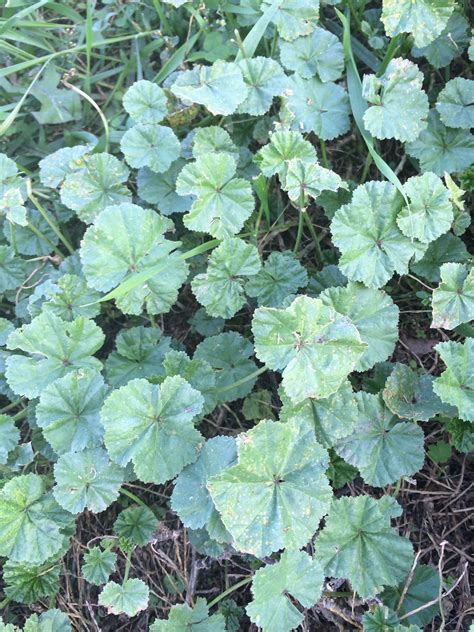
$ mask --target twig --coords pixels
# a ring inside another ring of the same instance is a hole
[[[410,585],[413,579],[416,567],[419,559],[422,553],[422,550],[419,550],[416,555],[413,564],[406,582],[399,600],[396,610],[397,614],[399,612],[403,602],[405,598]]]

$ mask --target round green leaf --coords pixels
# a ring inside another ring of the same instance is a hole
[[[39,177],[42,184],[51,188],[56,188],[60,186],[67,175],[77,169],[81,168],[84,164],[83,157],[91,151],[92,147],[88,145],[78,145],[71,147],[64,147],[48,155],[38,162],[39,170]]]
[[[160,213],[164,215],[169,215],[173,213],[183,213],[190,210],[194,197],[193,195],[185,196],[181,196],[176,193],[175,189],[177,177],[185,164],[184,160],[178,158],[165,173],[158,174],[145,167],[139,170],[137,176],[137,181],[138,193],[141,199],[148,203],[156,206]]]
[[[140,579],[133,578],[125,580],[121,586],[115,582],[111,581],[106,584],[99,595],[98,601],[99,605],[106,607],[108,613],[116,615],[123,614],[132,617],[148,607],[149,594],[149,590],[146,584]]]
[[[431,327],[436,328],[454,329],[457,326],[462,323],[468,322],[474,319],[474,268],[469,270],[464,266],[458,263],[446,263],[441,266],[440,270],[441,280],[439,286],[435,288],[432,294],[432,299],[433,321]]]
[[[254,209],[255,203],[250,184],[244,179],[234,177],[237,166],[235,158],[225,153],[215,154],[199,155],[196,161],[185,166],[177,178],[176,190],[179,195],[186,196],[193,195],[197,198],[192,204],[190,212],[184,216],[184,224],[191,230],[210,234],[219,239],[229,237],[239,232]]]
[[[5,583],[4,591],[6,596],[10,599],[14,601],[26,604],[30,604],[38,601],[44,597],[54,597],[59,591],[59,581],[60,573],[62,569],[59,563],[48,562],[40,566],[32,566],[17,563],[7,560],[3,566],[3,579]]]
[[[208,481],[208,489],[226,527],[232,535],[236,549],[261,557],[285,547],[299,548],[309,540],[317,529],[320,520],[326,512],[331,498],[331,489],[324,473],[328,464],[328,456],[326,450],[316,442],[313,430],[307,423],[294,419],[286,423],[263,421],[238,438],[238,464],[225,470]]]
[[[406,575],[411,567],[413,556],[412,546],[408,539],[400,536],[390,525],[390,518],[400,514],[395,500],[385,496],[378,500],[365,495],[354,497],[343,497],[333,503],[324,528],[315,540],[315,557],[323,564],[326,575],[349,580],[355,590],[362,598],[373,597],[385,586],[396,586]]]
[[[474,81],[460,77],[456,77],[447,83],[444,89],[439,93],[436,108],[440,115],[442,121],[447,127],[469,129],[474,127]]]
[[[187,604],[179,604],[172,607],[167,620],[160,620],[156,619],[150,628],[149,632],[226,632],[226,628],[224,616],[220,613],[209,616],[209,609],[204,598],[197,598],[194,608],[192,608]]]
[[[254,313],[252,328],[255,340],[255,352],[258,358],[270,368],[276,370],[283,370],[283,386],[287,395],[296,403],[310,397],[317,399],[327,397],[337,391],[350,372],[354,370],[367,346],[361,339],[356,328],[347,317],[340,316],[330,307],[323,304],[321,300],[304,296],[296,298],[287,309],[259,308]]]
[[[197,461],[187,466],[178,476],[171,498],[171,507],[179,516],[185,527],[195,529],[206,526],[215,510],[212,499],[206,487],[208,479],[220,473],[236,461],[237,453],[235,441],[232,437],[218,436],[207,441],[202,448]]]
[[[108,206],[129,201],[132,197],[125,184],[128,179],[129,171],[123,163],[115,157],[106,153],[100,153],[91,155],[84,159],[81,167],[67,174],[61,187],[61,200],[64,205],[75,211],[80,219],[87,223],[91,223],[99,213]]]
[[[209,66],[197,65],[191,70],[180,72],[171,87],[171,92],[176,96],[186,102],[198,103],[203,105],[214,115],[232,115],[246,98],[248,93],[248,89],[244,81],[241,69],[238,64],[219,60]]]
[[[26,277],[25,261],[19,257],[15,256],[14,249],[7,246],[0,246],[0,292],[4,292],[7,290],[14,290],[18,287],[25,281]]]
[[[294,605],[291,598],[295,599],[303,608],[309,608],[314,605],[321,595],[325,577],[321,565],[306,553],[302,551],[290,551],[286,550],[277,563],[265,566],[256,571],[252,583],[253,600],[245,607],[250,620],[265,632],[288,632],[297,628],[304,619],[303,613]]]
[[[288,167],[285,181],[282,186],[288,193],[290,199],[296,202],[301,206],[306,206],[308,196],[312,198],[316,198],[324,191],[330,190],[335,192],[341,187],[345,186],[342,179],[333,171],[326,169],[315,163],[306,163],[298,159],[293,159],[288,162]]]
[[[126,111],[136,123],[144,123],[153,124],[160,123],[167,114],[167,101],[165,92],[159,86],[152,82],[147,80],[139,80],[132,84],[123,96],[123,106]]]
[[[427,128],[423,130],[416,140],[406,145],[407,153],[420,161],[421,172],[431,171],[440,177],[445,173],[461,172],[472,164],[474,148],[474,136],[468,130],[448,128],[442,123],[436,110],[432,110],[429,115]]]
[[[335,35],[320,27],[316,27],[310,35],[299,37],[291,42],[283,41],[280,46],[280,54],[282,65],[305,79],[317,76],[322,82],[335,81],[341,77],[344,67],[344,57],[343,46]]]
[[[420,261],[412,263],[410,267],[415,274],[422,276],[431,282],[440,282],[440,268],[445,263],[452,262],[461,263],[469,260],[469,254],[463,241],[458,237],[450,233],[446,233],[436,240],[430,243],[423,257]]]
[[[161,173],[166,172],[174,161],[179,158],[181,150],[179,141],[171,128],[159,125],[155,125],[143,123],[139,123],[126,131],[122,138],[120,145],[121,149],[128,164],[135,168],[147,167],[152,171],[156,173]]]
[[[332,82],[322,83],[318,78],[304,79],[297,75],[293,75],[285,99],[285,103],[290,115],[291,124],[294,130],[301,130],[306,133],[313,132],[323,140],[331,140],[347,132],[350,126],[349,117],[350,108],[348,95],[342,87]]]
[[[276,4],[271,0],[263,0],[262,4],[262,8],[267,9],[271,6],[277,5],[276,12],[272,20],[275,25],[278,29],[280,35],[283,39],[291,41],[298,37],[306,35],[312,32],[319,19],[319,0],[282,0]]]
[[[259,254],[257,248],[241,239],[231,238],[223,241],[209,256],[207,269],[206,273],[196,275],[192,281],[191,285],[193,292],[200,303],[204,305],[209,315],[216,317],[230,318],[243,307],[246,301],[244,289],[245,280],[253,277],[259,272],[261,265]]]
[[[161,385],[153,385],[143,379],[136,379],[111,393],[104,403],[101,414],[102,422],[105,428],[105,444],[112,459],[120,465],[124,466],[131,460],[138,478],[145,482],[163,483],[175,477],[188,464],[196,460],[202,439],[200,433],[194,428],[193,419],[202,411],[203,399],[200,393],[191,387],[182,377],[166,377]]]
[[[459,11],[455,10],[451,15],[445,27],[438,37],[426,46],[422,47],[413,47],[411,53],[412,57],[419,57],[424,56],[432,66],[438,69],[449,65],[452,61],[463,53],[469,41],[468,34],[468,23],[465,17]]]
[[[255,161],[262,172],[265,176],[270,177],[275,174],[278,174],[283,183],[286,179],[287,170],[289,161],[293,159],[298,159],[306,163],[312,163],[316,162],[316,151],[309,141],[305,140],[301,133],[294,131],[280,130],[270,134],[270,142],[266,145],[256,154]]]
[[[54,467],[54,474],[56,485],[53,489],[54,497],[61,506],[71,513],[76,514],[80,513],[86,508],[95,513],[102,512],[118,498],[120,488],[123,481],[123,470],[115,464],[110,462],[106,451],[100,448],[95,448],[75,453],[71,452],[60,456]]]
[[[0,434],[1,438],[0,445],[0,465],[6,465],[8,458],[8,453],[15,449],[20,439],[20,432],[16,426],[13,418],[4,414],[0,414]]]
[[[399,417],[419,421],[428,421],[437,414],[456,415],[456,410],[452,407],[443,403],[433,391],[433,377],[429,375],[418,376],[409,366],[402,364],[396,364],[386,382],[383,392],[383,398],[390,411]]]
[[[405,275],[408,271],[408,264],[413,255],[424,253],[424,247],[404,235],[398,228],[397,217],[403,206],[403,197],[391,183],[385,182],[371,181],[357,187],[354,192],[350,203],[342,206],[337,210],[330,226],[334,243],[341,252],[339,266],[342,272],[353,281],[360,281],[370,288],[379,288],[389,281],[394,272]]]
[[[387,35],[393,37],[401,33],[409,33],[413,35],[415,45],[419,47],[427,46],[443,31],[453,11],[455,4],[454,0],[438,0],[434,2],[430,0],[417,0],[413,2],[409,0],[383,0],[382,20],[384,24]]]
[[[245,99],[238,107],[238,112],[255,116],[263,115],[270,109],[274,97],[282,95],[289,82],[279,63],[270,58],[257,56],[252,58],[241,60],[238,64],[242,73],[243,79],[248,89],[248,93]]]
[[[378,362],[383,362],[393,353],[398,337],[398,330],[399,310],[390,297],[384,291],[367,288],[360,284],[351,282],[345,287],[330,288],[320,293],[320,299],[327,305],[343,316],[347,316],[356,327],[363,342],[367,343],[367,347],[355,368],[356,371],[365,371],[371,368]]]
[[[467,338],[463,344],[451,341],[439,343],[435,348],[446,366],[445,370],[434,382],[433,389],[443,402],[457,407],[459,417],[466,421],[474,421],[474,338]]]
[[[210,126],[196,129],[192,141],[192,154],[195,159],[202,155],[221,153],[227,153],[237,161],[239,160],[239,150],[226,130],[218,126]]]
[[[190,359],[185,352],[171,350],[165,354],[163,361],[163,368],[166,376],[173,376],[178,375],[185,379],[191,386],[200,392],[204,399],[204,405],[198,419],[204,415],[210,413],[216,406],[216,376],[214,370],[206,360],[198,358]]]
[[[6,483],[0,492],[0,555],[5,556],[16,562],[23,562],[31,565],[40,564],[57,553],[61,548],[64,541],[60,530],[69,524],[70,517],[58,505],[50,493],[45,493],[44,480],[38,475],[34,474],[18,475]]]
[[[398,215],[397,220],[398,226],[405,236],[427,243],[433,241],[449,230],[454,219],[453,206],[450,197],[449,190],[445,187],[440,178],[433,173],[427,172],[422,175],[409,178],[404,185],[404,190],[410,201],[410,207],[404,207]]]
[[[396,58],[391,60],[382,76],[372,75],[365,75],[363,79],[362,94],[369,104],[363,118],[366,129],[375,137],[380,139],[393,138],[402,141],[414,141],[426,126],[429,107],[428,98],[422,89],[423,75],[419,70],[417,65],[403,58]]]
[[[274,307],[281,307],[284,300],[291,295],[295,294],[299,288],[304,288],[308,282],[308,276],[305,269],[290,250],[281,252],[273,252],[268,256],[262,269],[254,276],[247,281],[245,288],[246,292],[249,296],[257,298],[259,306]]]
[[[421,429],[414,423],[401,422],[386,407],[381,397],[360,391],[356,396],[359,412],[359,417],[353,434],[340,439],[335,447],[336,452],[347,462],[359,470],[365,482],[370,485],[380,487],[396,482],[403,476],[411,476],[422,468],[424,461],[424,435]]]
[[[88,287],[86,281],[76,275],[64,274],[46,293],[45,300],[41,308],[43,312],[50,312],[67,321],[71,321],[80,316],[87,318],[95,318],[100,312],[100,305],[97,303],[101,295]]]
[[[86,232],[81,244],[80,255],[88,285],[97,290],[107,292],[125,280],[154,268],[159,268],[159,272],[140,285],[121,294],[116,300],[119,307],[124,313],[141,314],[144,302],[148,312],[154,314],[167,312],[176,301],[178,290],[187,276],[187,266],[175,250],[181,243],[165,239],[164,235],[172,226],[172,222],[149,209],[145,209],[132,204],[123,204],[105,209]]]
[[[45,388],[56,379],[78,369],[101,369],[101,362],[92,356],[102,345],[104,338],[102,331],[93,321],[80,317],[71,322],[66,322],[51,313],[44,313],[10,334],[7,343],[9,349],[19,349],[32,356],[11,354],[6,363],[6,377],[11,388],[18,394],[31,398],[38,397]]]
[[[279,393],[282,404],[280,412],[280,421],[287,421],[293,418],[303,420],[313,427],[317,440],[326,448],[332,447],[339,439],[353,433],[358,417],[358,410],[351,384],[347,379],[338,390],[327,398],[319,399],[307,399],[295,405],[281,388]]]
[[[107,392],[102,376],[97,371],[89,369],[79,369],[53,381],[41,392],[39,402],[36,408],[36,422],[43,432],[44,437],[58,455],[64,454],[71,451],[78,451],[87,448],[97,447],[102,443],[103,433],[103,428],[100,421],[100,410]]]
[[[139,546],[144,546],[152,541],[154,533],[158,530],[158,521],[154,514],[148,507],[139,507],[130,507],[120,512],[114,524],[114,532],[121,538],[125,538],[133,544]]]
[[[98,586],[106,583],[111,575],[114,571],[117,558],[117,555],[111,551],[107,550],[103,550],[97,546],[91,548],[84,554],[83,563],[81,567],[81,571],[84,579],[88,582]]]

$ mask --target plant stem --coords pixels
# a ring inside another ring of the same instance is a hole
[[[254,576],[250,576],[233,585],[219,595],[213,600],[208,604],[209,609],[216,605],[218,603],[236,590],[244,586],[252,581],[253,577]]]
[[[0,414],[3,414],[15,408],[24,401],[27,399],[23,396],[6,406],[0,410]]]
[[[229,385],[224,386],[215,390],[215,392],[219,393],[228,391],[238,387],[255,378],[267,371],[267,367],[261,367],[252,373]]]
[[[107,120],[102,111],[95,101],[86,93],[77,87],[71,84],[65,79],[63,79],[62,84],[74,92],[87,101],[95,109],[99,116],[102,122],[104,128],[105,142],[105,152],[109,152],[110,137],[110,133],[109,126]]]
[[[319,240],[311,220],[307,212],[303,213],[304,218],[312,237],[314,243],[315,249],[316,258],[318,266],[322,266],[323,262],[323,257],[321,248]]]
[[[391,39],[391,40],[384,57],[382,61],[379,69],[376,76],[380,77],[384,73],[388,65],[393,58],[400,44],[401,44],[400,39],[400,35],[398,35]]]
[[[151,510],[146,503],[132,492],[131,492],[123,486],[120,490],[120,494],[128,497],[134,501],[134,502],[143,507]]]
[[[23,419],[27,416],[28,412],[28,410],[29,409],[25,408],[23,410],[16,414],[13,418],[13,419],[15,422]]]
[[[327,169],[330,169],[330,165],[327,154],[327,150],[325,141],[322,139],[320,139],[320,145],[322,162],[323,166]]]
[[[62,252],[57,249],[54,245],[46,236],[46,235],[35,226],[28,222],[27,226],[35,235],[46,243],[51,249],[51,251],[53,251],[62,258],[64,258],[64,256]]]
[[[302,238],[303,230],[303,226],[304,220],[303,215],[304,215],[306,211],[304,209],[300,209],[299,214],[298,223],[297,234],[295,244],[293,249],[293,253],[296,254],[298,251],[300,247]]]
[[[128,579],[131,566],[131,560],[132,550],[127,553],[124,575],[123,583],[125,583]]]
[[[32,192],[30,192],[29,197],[42,216],[56,235],[60,240],[66,248],[71,256],[75,251],[71,244],[62,233],[57,225],[49,216],[47,212],[40,203]]]

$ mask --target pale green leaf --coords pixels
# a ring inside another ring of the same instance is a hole
[[[138,168],[148,167],[152,171],[156,173],[162,173],[167,171],[175,160],[179,158],[181,151],[179,140],[170,127],[154,124],[138,123],[126,131],[121,140],[120,146],[126,161],[131,167]]]
[[[0,465],[6,465],[8,458],[8,453],[15,449],[20,439],[20,433],[14,422],[13,418],[5,414],[0,414]]]
[[[357,468],[366,483],[373,486],[382,487],[395,482],[404,476],[411,476],[422,468],[424,460],[424,435],[422,431],[414,422],[402,422],[389,411],[381,397],[364,392],[360,392],[355,395],[359,411],[359,417],[353,433],[339,440],[335,448],[336,452],[347,462]]]
[[[421,260],[410,265],[411,270],[417,275],[419,275],[431,282],[440,282],[440,267],[444,264],[450,262],[462,263],[469,260],[469,254],[463,241],[458,237],[450,233],[446,233],[435,241],[430,243],[426,252]]]
[[[179,516],[185,527],[195,529],[206,526],[211,519],[212,514],[216,512],[212,499],[206,486],[208,479],[220,473],[235,462],[237,457],[237,450],[233,437],[217,436],[205,442],[196,461],[182,470],[177,479],[171,498],[171,507]]]
[[[84,554],[83,563],[81,567],[81,572],[84,579],[88,582],[98,586],[106,583],[111,575],[114,571],[117,558],[117,555],[111,551],[107,550],[102,550],[100,547],[96,546],[90,549]]]
[[[121,485],[123,481],[123,470],[114,463],[110,462],[106,451],[100,448],[94,448],[78,452],[71,452],[60,456],[54,467],[54,474],[56,485],[53,489],[53,493],[56,500],[63,508],[73,514],[81,513],[86,508],[95,513],[102,512],[118,498]]]
[[[254,276],[247,281],[245,288],[246,292],[249,296],[257,298],[259,306],[274,307],[281,307],[284,300],[291,295],[297,293],[298,289],[303,288],[308,284],[308,276],[305,269],[290,250],[281,252],[272,252],[266,260],[262,269]]]
[[[280,411],[280,421],[287,421],[293,418],[307,422],[314,430],[317,440],[326,448],[333,447],[339,439],[353,433],[358,417],[358,410],[351,384],[347,379],[335,393],[326,398],[316,400],[309,398],[298,404],[293,404],[282,388],[279,393],[282,404]]]
[[[468,338],[462,343],[450,341],[440,343],[435,347],[446,367],[445,371],[434,382],[433,389],[443,402],[457,407],[459,417],[466,421],[474,421],[474,338]]]
[[[4,215],[9,222],[23,226],[27,225],[27,213],[24,204],[24,199],[20,189],[12,188],[5,192],[2,198],[0,198],[0,215]]]
[[[429,115],[427,128],[421,132],[420,136],[413,142],[406,144],[407,153],[420,161],[421,172],[431,171],[440,176],[446,173],[460,172],[472,165],[474,149],[474,136],[467,130],[448,128],[442,123],[436,110],[432,110]]]
[[[362,94],[369,104],[363,118],[365,127],[374,137],[379,139],[392,138],[402,141],[414,141],[426,127],[429,108],[428,97],[422,88],[423,76],[417,65],[408,60],[401,58],[396,58],[391,60],[386,70],[382,76],[372,75],[365,75],[363,79]]]
[[[279,63],[270,58],[257,56],[250,59],[244,59],[238,62],[243,78],[248,90],[248,93],[244,101],[238,106],[238,113],[249,114],[255,116],[263,115],[270,109],[274,97],[282,95],[289,81]]]
[[[393,369],[386,382],[383,392],[383,398],[390,411],[399,417],[419,421],[427,421],[439,414],[451,416],[456,414],[456,409],[442,402],[433,390],[434,377],[427,375],[419,375],[408,366],[403,364],[395,364]]]
[[[316,162],[316,151],[309,141],[305,140],[301,133],[295,131],[279,130],[270,135],[270,142],[261,149],[256,155],[255,159],[258,166],[265,176],[270,177],[275,174],[278,174],[282,182],[285,182],[289,160],[290,161],[295,158],[306,163],[312,163]]]
[[[292,159],[288,163],[286,178],[282,185],[287,192],[291,200],[298,203],[302,206],[306,206],[308,202],[308,197],[317,198],[324,190],[336,191],[340,188],[346,186],[338,174],[315,163],[307,163],[298,159]]]
[[[6,483],[0,491],[0,555],[8,557],[13,561],[27,563],[31,565],[40,564],[57,553],[62,548],[63,538],[61,531],[68,523],[71,515],[65,513],[57,504],[51,493],[46,493],[43,479],[38,475],[34,474],[18,475]]]
[[[354,589],[362,598],[373,597],[385,586],[395,586],[403,579],[411,568],[413,557],[413,549],[409,540],[397,534],[390,524],[390,517],[399,514],[395,500],[386,497],[376,500],[363,494],[357,497],[343,497],[333,503],[324,528],[315,540],[315,557],[323,564],[326,574],[333,577],[348,579]]]
[[[211,126],[197,129],[192,140],[192,154],[195,159],[202,155],[221,153],[227,153],[237,161],[239,158],[239,150],[233,141],[229,133],[221,127],[217,126]]]
[[[165,173],[158,174],[145,167],[138,171],[137,178],[138,195],[146,202],[155,206],[164,215],[169,215],[173,213],[183,213],[190,210],[194,197],[193,195],[185,196],[181,196],[176,193],[175,189],[177,177],[186,163],[183,159],[178,158]]]
[[[78,94],[69,89],[57,87],[60,80],[60,75],[53,66],[49,66],[45,71],[42,78],[31,89],[30,94],[40,102],[41,106],[40,110],[31,112],[40,125],[55,124],[61,124],[81,118],[81,101]]]
[[[97,290],[107,292],[121,283],[162,263],[163,269],[144,283],[124,293],[116,299],[118,307],[125,313],[140,314],[145,303],[147,311],[152,314],[168,312],[177,299],[178,291],[187,276],[187,266],[175,250],[181,243],[165,239],[164,234],[172,228],[172,222],[153,211],[131,204],[122,204],[106,208],[97,218],[94,223],[86,232],[82,241],[80,250],[81,260],[88,285]]]
[[[123,106],[126,111],[136,123],[141,123],[156,124],[161,122],[167,113],[167,101],[165,91],[153,82],[146,80],[139,80],[132,84],[125,93],[123,99]]]
[[[438,69],[449,65],[452,61],[463,53],[469,41],[468,34],[468,23],[465,17],[459,11],[455,10],[451,15],[446,25],[440,35],[429,44],[423,47],[413,47],[411,53],[412,57],[417,57],[424,56],[432,66]]]
[[[99,213],[109,206],[126,202],[131,199],[131,194],[127,188],[126,183],[130,172],[125,165],[115,157],[107,153],[99,153],[88,156],[81,161],[81,166],[67,174],[60,189],[62,204],[75,211],[80,219],[87,223],[92,223]]]
[[[315,439],[314,431],[306,422],[293,419],[286,423],[263,421],[238,438],[238,463],[208,481],[208,489],[226,527],[232,535],[236,549],[261,557],[286,547],[299,548],[311,538],[328,508],[332,494],[325,473],[328,463],[328,453]]]
[[[215,389],[216,383],[216,376],[214,371],[210,364],[204,359],[195,358],[191,360],[185,352],[171,350],[165,354],[163,361],[163,368],[166,376],[173,376],[178,375],[182,377],[194,388],[200,392],[204,399],[204,405],[198,419],[206,414],[210,413],[217,406]]]
[[[6,218],[3,225],[3,232],[9,244],[12,245],[14,241],[18,253],[24,255],[45,256],[50,254],[58,242],[58,238],[50,226],[36,208],[28,207],[28,225],[24,226],[15,223],[13,232],[11,222]],[[42,234],[41,238],[34,230],[36,229]]]
[[[323,82],[336,81],[342,74],[344,67],[344,56],[343,47],[336,36],[322,28],[316,27],[310,35],[299,37],[291,42],[283,41],[280,46],[280,56],[283,66],[306,79],[316,76]]]
[[[199,155],[196,161],[185,166],[177,178],[176,190],[179,195],[185,196],[194,195],[197,199],[193,202],[190,212],[184,216],[184,225],[191,230],[208,233],[219,239],[232,236],[241,230],[246,220],[250,217],[255,205],[250,184],[244,179],[235,177],[237,165],[235,158],[227,153]]]
[[[5,583],[4,591],[6,596],[13,601],[26,604],[30,604],[38,601],[44,597],[54,597],[59,591],[59,579],[61,570],[61,565],[56,561],[48,561],[44,564],[39,566],[31,566],[10,561],[6,561],[3,567],[3,579]]]
[[[223,241],[209,256],[207,269],[205,273],[196,275],[192,281],[191,285],[193,292],[200,303],[205,306],[209,315],[216,317],[230,318],[243,307],[246,301],[244,286],[245,280],[253,277],[260,271],[261,265],[259,254],[256,247],[238,238],[231,238]]]
[[[175,477],[188,464],[196,460],[202,439],[200,433],[194,428],[193,419],[202,411],[203,399],[200,393],[191,387],[182,377],[166,377],[161,385],[153,385],[143,379],[135,379],[111,393],[106,400],[102,409],[101,417],[105,430],[105,444],[112,460],[123,466],[132,460],[137,477],[144,482],[162,483]]]
[[[409,33],[413,35],[415,45],[419,47],[427,46],[443,31],[453,11],[455,4],[454,0],[417,0],[413,2],[409,0],[383,0],[382,20],[384,24],[387,35],[393,37],[401,33]]]
[[[66,322],[51,313],[44,313],[10,334],[7,343],[9,349],[18,349],[32,356],[13,354],[6,361],[6,377],[11,388],[18,394],[31,398],[38,397],[45,388],[55,380],[74,370],[88,368],[101,370],[101,362],[91,356],[103,345],[104,335],[101,330],[93,321],[80,317],[71,322]]]
[[[100,410],[107,392],[102,376],[97,371],[86,368],[71,372],[61,378],[56,379],[41,391],[39,402],[36,408],[36,422],[41,429],[44,437],[58,455],[64,454],[70,451],[77,451],[101,445],[103,436],[103,428],[100,422]]]
[[[469,269],[461,264],[457,263],[446,263],[441,266],[440,271],[441,278],[439,286],[435,288],[432,294],[432,299],[433,321],[431,327],[436,328],[453,329],[460,324],[474,320],[474,268]]]
[[[327,397],[337,391],[350,372],[354,370],[367,346],[361,339],[356,328],[347,317],[341,316],[330,307],[324,305],[321,300],[304,296],[296,298],[287,309],[259,308],[254,313],[252,328],[255,340],[255,352],[258,358],[271,369],[283,371],[283,386],[287,395],[296,403],[310,397],[317,399]]]
[[[116,615],[123,614],[132,617],[148,607],[149,595],[149,590],[146,584],[140,579],[133,578],[125,580],[122,585],[115,583],[117,582],[110,581],[105,585],[99,595],[98,604],[107,608],[107,613]]]
[[[364,632],[422,632],[418,626],[412,625],[406,626],[400,623],[399,617],[396,612],[391,610],[387,607],[382,605],[377,605],[373,611],[363,615],[362,620],[364,627]]]
[[[369,288],[357,283],[350,282],[345,288],[339,287],[327,289],[320,294],[320,299],[327,305],[343,316],[347,316],[356,327],[363,342],[367,343],[367,347],[355,368],[356,371],[365,371],[371,368],[378,362],[385,361],[393,353],[398,337],[398,330],[399,310],[390,297],[383,291]]]
[[[178,74],[177,78],[170,88],[172,93],[185,102],[198,103],[203,105],[214,115],[232,115],[246,98],[248,93],[248,89],[244,81],[240,67],[236,63],[219,60],[209,66],[197,65],[191,70],[183,71]]]
[[[344,205],[337,210],[330,226],[334,243],[341,252],[339,266],[342,272],[353,281],[360,281],[370,288],[379,288],[389,281],[395,272],[402,274],[407,274],[410,259],[416,254],[423,254],[424,248],[404,235],[397,226],[397,217],[404,204],[403,197],[393,185],[387,182],[371,181],[357,187],[349,204]]]
[[[154,533],[158,530],[158,521],[153,512],[147,507],[140,507],[130,507],[120,512],[114,524],[114,532],[121,538],[125,538],[134,545],[140,546],[144,546],[152,541]]]
[[[105,363],[106,380],[114,387],[122,386],[132,379],[141,378],[154,378],[164,375],[163,359],[170,348],[171,340],[168,336],[163,336],[159,328],[139,326],[121,330],[116,339],[116,350],[110,353]]]
[[[309,608],[314,605],[321,595],[324,579],[324,573],[320,564],[303,551],[290,551],[286,550],[282,555],[277,563],[266,566],[256,571],[252,583],[253,600],[245,608],[251,621],[257,625],[265,632],[288,632],[297,628],[303,621],[304,615],[291,600],[295,599],[303,608]]]
[[[252,389],[256,381],[256,376],[251,377],[258,367],[250,358],[254,352],[252,344],[237,332],[230,331],[206,338],[198,345],[193,358],[207,361],[216,372],[216,392],[219,402],[229,402],[246,396]],[[245,379],[243,383],[235,387],[231,385]]]
[[[272,19],[272,21],[278,29],[280,35],[283,39],[291,41],[298,37],[306,35],[313,31],[319,19],[319,0],[281,0],[277,5],[278,7],[275,15]],[[265,9],[272,4],[273,0],[263,0],[261,9]]]
[[[198,598],[193,609],[187,604],[179,604],[172,607],[167,620],[163,620],[155,619],[154,623],[150,626],[149,632],[226,632],[226,628],[224,616],[220,613],[209,616],[209,609],[204,598]]]
[[[8,246],[0,245],[0,292],[4,292],[7,290],[14,290],[24,282],[27,275],[25,261],[19,257],[15,255],[14,249]]]
[[[350,110],[348,93],[339,85],[332,82],[323,83],[315,77],[308,79],[304,79],[298,75],[292,75],[284,102],[289,113],[292,128],[305,133],[313,132],[323,140],[331,140],[347,132],[350,127],[349,114]]]
[[[100,312],[100,306],[97,302],[100,297],[100,293],[88,287],[86,281],[75,275],[65,274],[46,291],[45,300],[42,304],[41,308],[43,312],[50,312],[66,321],[71,321],[80,316],[87,318],[95,318]]]
[[[72,632],[72,628],[68,616],[64,613],[57,609],[51,609],[42,613],[39,617],[35,614],[29,617],[25,622],[23,632]]]
[[[440,115],[441,120],[447,127],[469,129],[474,127],[474,80],[470,80],[460,77],[456,77],[445,85],[444,89],[439,94],[436,104],[436,108]]]
[[[91,146],[87,145],[78,145],[71,147],[65,147],[57,150],[39,161],[39,175],[41,183],[46,186],[52,188],[60,187],[66,176],[73,172],[74,170],[82,168],[84,164],[84,156],[92,150]]]
[[[439,177],[429,171],[422,175],[409,178],[403,186],[410,203],[410,207],[404,207],[398,215],[397,220],[398,226],[405,236],[416,239],[424,243],[433,241],[449,230],[454,219],[453,206],[450,197],[450,192]]]

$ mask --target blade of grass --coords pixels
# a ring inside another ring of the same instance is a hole
[[[272,4],[267,8],[246,36],[242,44],[242,49],[240,49],[235,59],[236,62],[241,60],[245,57],[248,58],[252,58],[267,28],[276,14],[282,0],[273,0]]]
[[[15,25],[17,21],[24,18],[36,10],[47,4],[49,0],[39,0],[39,1],[30,6],[23,9],[19,11],[12,16],[0,25],[0,36]]]
[[[350,28],[349,19],[337,9],[335,10],[343,25],[343,38],[344,50],[346,61],[347,83],[351,107],[355,122],[373,160],[378,169],[384,177],[396,187],[402,195],[409,210],[410,208],[409,201],[404,190],[401,182],[395,173],[375,149],[373,137],[365,128],[363,121],[363,116],[368,105],[362,95],[362,83],[358,72],[351,45]]]
[[[86,35],[86,70],[85,87],[87,92],[91,92],[91,84],[90,80],[91,68],[92,53],[93,35],[93,24],[92,20],[93,12],[92,0],[87,0],[86,9],[86,27],[85,31]]]
[[[194,46],[202,33],[200,28],[197,33],[196,33],[179,48],[162,67],[161,69],[154,78],[153,81],[159,84],[163,81],[183,63],[187,56]]]

